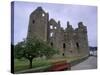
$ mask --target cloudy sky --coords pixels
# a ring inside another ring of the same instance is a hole
[[[23,2],[15,2],[14,5],[14,44],[15,44],[21,41],[25,38],[26,38],[28,29],[29,17],[29,16],[31,13],[32,12],[38,7],[40,6],[42,7],[44,11],[49,13],[49,19],[52,18],[53,18],[57,21],[60,20],[61,22],[61,26],[64,28],[68,27],[67,26],[67,21],[71,22],[69,23],[74,27],[72,28],[76,28],[78,27],[77,23],[78,25],[78,22],[82,21],[85,26],[87,26],[88,33],[88,37],[89,45],[92,46],[97,46],[97,7],[95,6],[78,5],[60,4],[55,4],[43,3]]]

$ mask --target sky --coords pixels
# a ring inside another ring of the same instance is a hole
[[[66,4],[56,4],[46,3],[42,3],[26,2],[20,2],[16,1],[15,3],[14,1],[14,44],[16,44],[21,41],[27,37],[28,28],[29,20],[29,16],[36,8],[40,6],[42,7],[44,11],[49,13],[49,19],[53,18],[57,23],[60,19],[61,25],[61,27],[66,28],[67,26],[67,22],[68,20],[74,29],[78,27],[78,22],[81,22],[81,20],[86,27],[87,25],[88,37],[89,46],[97,46],[97,7],[95,6],[80,5]]]

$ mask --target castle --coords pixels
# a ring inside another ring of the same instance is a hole
[[[50,19],[49,21],[49,14],[45,12],[42,8],[43,7],[39,7],[36,9],[30,14],[29,21],[28,33],[27,37],[33,37],[35,35],[41,38],[42,40],[47,41],[48,41],[51,46],[59,50],[60,51],[60,55],[65,56],[78,56],[82,55],[83,56],[87,56],[89,55],[88,42],[87,34],[87,30],[86,26],[84,26],[82,22],[79,22],[78,24],[78,28],[74,29],[72,27],[68,21],[67,24],[67,28],[65,29],[62,28],[59,20],[57,23],[54,19]]]

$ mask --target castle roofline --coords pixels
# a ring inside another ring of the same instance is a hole
[[[49,21],[53,21],[56,22],[52,17]]]
[[[53,22],[57,24],[57,23],[52,17],[49,21],[49,22]]]
[[[35,11],[44,11],[40,5],[39,7],[37,7]]]
[[[46,13],[41,6],[38,7],[30,14],[37,13],[41,12]]]

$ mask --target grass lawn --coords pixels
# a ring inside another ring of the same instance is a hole
[[[14,70],[15,72],[24,70],[29,69],[29,61],[24,59],[20,60],[16,59],[14,61]],[[32,65],[33,68],[44,66],[50,65],[50,62],[47,60],[33,60]]]
[[[60,58],[56,59],[51,59],[47,60],[45,59],[33,60],[32,67],[34,68],[38,67],[51,65],[52,62],[63,61],[64,60],[70,63],[72,61],[77,60],[82,58],[84,57],[63,57],[65,58],[62,58],[58,59]],[[18,60],[20,59],[15,59],[14,62],[14,71],[16,72],[24,70],[29,69],[29,61],[25,59],[22,59]]]

